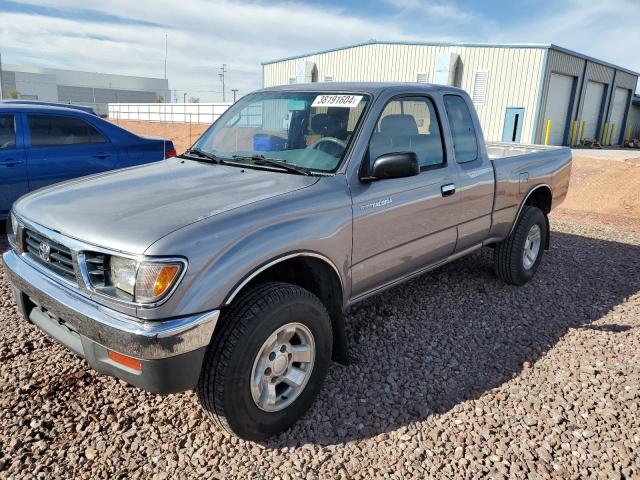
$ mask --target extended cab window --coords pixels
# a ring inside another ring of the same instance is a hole
[[[417,156],[421,169],[444,163],[444,154],[440,128],[432,101],[425,97],[405,97],[391,101],[387,104],[380,117],[370,142],[369,153],[371,162],[383,154],[399,152],[414,152]]]
[[[15,148],[16,144],[15,123],[14,115],[0,115],[0,149],[8,149]]]
[[[455,158],[457,163],[464,163],[476,160],[478,156],[478,151],[476,139],[476,133],[471,115],[467,105],[463,98],[457,95],[444,95],[444,102],[453,138]]]
[[[31,135],[31,146],[53,146],[104,143],[106,142],[105,138],[92,126],[80,119],[68,117],[47,115],[28,115],[28,122]]]

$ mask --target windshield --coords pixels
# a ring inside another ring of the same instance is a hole
[[[368,97],[364,95],[334,93],[330,94],[276,91],[251,94],[237,102],[206,131],[194,146],[202,151],[224,159],[259,156],[284,162],[289,165],[320,172],[335,172],[341,162],[368,101]]]

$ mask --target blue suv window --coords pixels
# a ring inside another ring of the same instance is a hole
[[[0,115],[0,149],[8,149],[15,148],[16,144],[15,123],[14,115]]]
[[[92,126],[86,122],[77,118],[48,115],[29,115],[28,120],[31,137],[31,146],[54,146],[85,144],[106,143],[105,138]]]

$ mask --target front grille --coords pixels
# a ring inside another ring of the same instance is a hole
[[[24,247],[27,254],[33,259],[50,269],[55,273],[75,282],[76,278],[70,249],[63,245],[53,241],[29,229],[24,229]]]
[[[106,283],[105,269],[106,269],[106,262],[107,255],[102,253],[92,252],[85,252],[85,261],[87,272],[91,281],[91,285],[95,288],[105,287]]]

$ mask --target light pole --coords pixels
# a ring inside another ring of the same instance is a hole
[[[183,97],[183,103],[186,103],[186,100],[187,92],[184,92]]]
[[[223,63],[221,68],[221,72],[219,75],[221,79],[222,83],[222,98],[224,104],[226,102],[225,91],[225,73],[227,72],[226,67],[228,65]]]
[[[233,101],[235,104],[236,100],[236,97],[238,90],[239,89],[231,89],[231,90],[233,93]]]

